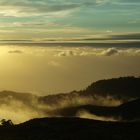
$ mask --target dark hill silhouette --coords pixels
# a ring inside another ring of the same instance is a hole
[[[124,104],[120,105],[117,109],[119,113],[122,117],[123,119],[128,120],[138,120],[136,119],[140,120],[140,109],[139,111],[140,105],[140,99],[135,100],[131,101],[130,101]]]
[[[3,127],[0,127],[0,139],[5,140],[88,140],[94,140],[92,139],[99,140],[106,140],[104,139],[111,140],[139,140],[140,138],[140,132],[139,134],[140,127],[140,123],[130,122],[132,123],[124,123],[110,122],[96,121],[87,119],[73,118],[43,118],[41,119],[34,119],[18,125],[11,127],[7,128]]]
[[[84,94],[83,93],[87,95],[88,94],[92,95],[96,94],[102,96],[113,96],[119,98],[140,98],[140,77],[119,77],[121,78],[116,78],[105,80],[100,80],[98,81],[93,83],[84,90],[80,92],[82,93],[80,94]]]

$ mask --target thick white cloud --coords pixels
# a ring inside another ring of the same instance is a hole
[[[46,56],[54,58],[59,57],[73,57],[80,56],[78,57],[91,56],[99,56],[97,57],[103,56],[107,57],[116,56],[140,56],[140,48],[136,48],[114,47],[94,47],[83,46],[79,47],[79,46],[72,47],[61,46],[58,44],[59,46],[42,47],[40,46],[35,47],[32,49],[34,47],[30,47],[30,45],[22,46],[21,45],[19,50],[19,48],[16,49],[16,47],[19,47],[18,45],[16,46],[7,46],[1,47],[1,51],[0,52],[5,51],[5,53],[9,53],[28,54],[32,54],[36,56]],[[53,59],[47,64],[56,66],[60,65],[54,61],[57,59]]]
[[[110,48],[106,50],[105,50],[100,53],[100,55],[111,56],[112,55],[119,54],[119,50],[115,48]]]
[[[63,49],[58,51],[56,55],[57,56],[61,57],[76,56],[113,56],[117,55],[130,56],[139,56],[140,54],[140,49],[138,48],[113,48],[115,47],[109,48],[92,48],[88,47],[86,48],[82,47],[84,48],[80,47],[82,48],[67,48],[66,50],[66,47],[63,51]]]

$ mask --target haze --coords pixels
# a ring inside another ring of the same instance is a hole
[[[74,90],[78,90],[82,89],[87,86],[91,83],[97,80],[102,79],[122,76],[126,76],[130,75],[139,76],[140,72],[140,48],[132,48],[108,47],[104,48],[104,47],[79,46],[77,45],[72,47],[68,46],[63,46],[57,45],[51,46],[47,45],[43,47],[38,45],[34,46],[16,44],[18,45],[1,45],[0,48],[0,90],[7,90],[27,92],[35,93],[40,95],[44,95],[57,93],[68,92]]]

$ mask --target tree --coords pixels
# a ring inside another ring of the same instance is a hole
[[[11,120],[7,120],[3,119],[1,121],[2,126],[7,126],[5,127],[13,126],[14,125],[12,121]]]

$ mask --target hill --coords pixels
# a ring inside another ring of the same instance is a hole
[[[101,140],[105,140],[103,139],[112,140],[139,140],[140,138],[140,132],[139,134],[140,127],[140,123],[130,122],[132,123],[124,123],[108,122],[96,121],[87,119],[73,118],[43,118],[41,119],[34,119],[18,125],[10,127],[0,127],[0,139],[5,140],[56,140],[94,140],[92,139]]]
[[[130,98],[140,98],[140,77],[135,77],[131,76],[133,77],[125,77],[115,78],[104,80],[100,80],[96,82],[93,83],[84,90],[80,92],[82,93],[80,94],[90,95],[94,95],[96,94],[102,96],[112,96],[116,98],[121,98],[125,99]]]
[[[0,126],[0,139],[3,140],[88,140],[105,140],[103,139],[112,140],[140,140],[140,134],[139,132],[140,128],[140,110],[139,112],[140,104],[140,77],[123,77],[119,78],[115,78],[106,80],[101,80],[93,83],[85,89],[80,91],[75,91],[68,93],[64,93],[53,95],[43,96],[39,96],[28,93],[21,93],[9,91],[4,91],[0,92],[0,114],[1,118],[10,119],[18,122],[19,124],[11,126],[9,125]],[[82,117],[87,118],[93,118],[89,119],[77,118],[78,117]]]

